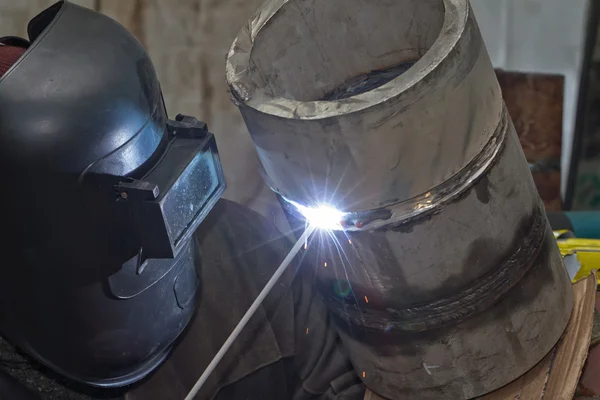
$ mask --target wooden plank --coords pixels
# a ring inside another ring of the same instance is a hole
[[[563,337],[551,352],[531,370],[520,378],[506,386],[494,392],[480,398],[480,400],[517,400],[521,399],[534,400],[571,400],[575,393],[583,367],[587,358],[592,332],[597,284],[596,273],[574,284],[574,306],[570,321]],[[365,400],[385,400],[385,399],[367,390]]]
[[[556,357],[554,359],[545,390],[543,399],[572,399],[575,393],[581,373],[588,355],[592,332],[597,284],[597,278],[595,273],[584,280],[577,283],[574,288],[575,299],[573,313],[564,337],[557,347]]]
[[[530,73],[511,72],[498,70],[497,75],[505,101],[528,161],[533,162],[541,160],[560,159],[561,155],[563,120],[564,77],[560,75],[553,75]]]
[[[482,400],[527,399],[554,400],[565,399],[572,399],[575,394],[583,367],[587,358],[592,333],[597,283],[595,274],[574,284],[574,306],[572,316],[564,336],[552,352],[537,366],[517,381],[489,395],[483,397]]]
[[[527,159],[535,167],[532,171],[536,185],[548,211],[558,211],[562,210],[560,165],[561,156],[563,121],[564,86],[564,77],[560,75],[512,72],[497,70],[497,74],[504,98]]]
[[[560,170],[533,170],[532,173],[535,184],[539,194],[543,201],[547,212],[548,211],[558,212],[563,210],[561,194],[560,190],[561,186],[561,174]]]

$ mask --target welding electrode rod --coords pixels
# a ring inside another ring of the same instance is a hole
[[[191,390],[185,398],[185,400],[192,400],[196,395],[239,335],[274,286],[297,254],[314,231],[316,227],[309,225],[303,234],[290,251],[286,257],[245,314],[210,363]]]

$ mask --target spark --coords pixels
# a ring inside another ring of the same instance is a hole
[[[362,377],[365,378],[366,378],[366,373],[364,370],[362,373]]]
[[[366,303],[370,303],[369,302],[368,298],[365,294],[364,298]]]
[[[307,250],[308,245],[306,242],[304,245],[304,250]]]
[[[308,336],[309,332],[309,328],[306,328],[306,333]]]
[[[331,231],[327,231],[326,233],[330,238],[339,258],[345,279],[348,284],[348,287],[356,304],[359,304],[359,302],[355,292],[352,286],[352,283],[348,274],[348,270],[349,268],[356,278],[357,275],[355,271],[349,258],[337,237],[335,233]],[[339,279],[338,274],[338,268],[333,268],[337,279]],[[362,312],[359,306],[358,310],[362,319]],[[346,236],[345,232],[342,233]]]
[[[354,276],[358,276],[341,242],[337,237],[336,232],[341,232],[345,237],[348,243],[352,245],[352,240],[345,231],[346,221],[349,214],[338,209],[332,205],[324,203],[318,204],[314,206],[305,206],[290,200],[286,199],[287,202],[295,207],[298,212],[305,220],[306,225],[321,230],[325,235],[330,237],[334,248],[338,255],[343,276],[348,285],[351,294],[356,304],[359,304],[358,298],[352,286],[352,282],[349,276],[348,269]],[[338,273],[338,264],[332,266],[337,280],[339,280]],[[360,222],[355,222],[355,226],[360,228],[364,225]],[[327,263],[325,260],[322,265],[327,269]],[[358,310],[362,318],[362,312],[359,306]]]

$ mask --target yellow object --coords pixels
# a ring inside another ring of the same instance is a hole
[[[598,266],[600,266],[600,240],[594,239],[584,239],[564,237],[569,231],[556,231],[554,232],[562,257],[566,257],[570,255],[576,255],[581,266],[573,281],[574,282],[586,277],[594,270],[598,270]]]

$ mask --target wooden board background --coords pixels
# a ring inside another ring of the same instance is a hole
[[[532,173],[537,189],[548,211],[561,211],[562,207],[561,190],[561,160],[563,129],[564,86],[565,81],[563,75],[556,75],[496,70],[505,102],[515,127],[528,162],[533,166]]]
[[[178,113],[190,115],[206,122],[216,137],[228,185],[225,197],[251,207],[275,222],[284,232],[289,229],[275,196],[268,190],[259,173],[259,164],[254,147],[237,108],[230,102],[225,81],[225,61],[227,52],[237,33],[263,0],[75,0],[71,2],[102,12],[118,21],[131,31],[146,48],[152,59],[160,81],[169,114],[172,118]],[[9,35],[26,36],[26,26],[28,21],[39,12],[56,2],[55,0],[0,0],[0,36]]]

